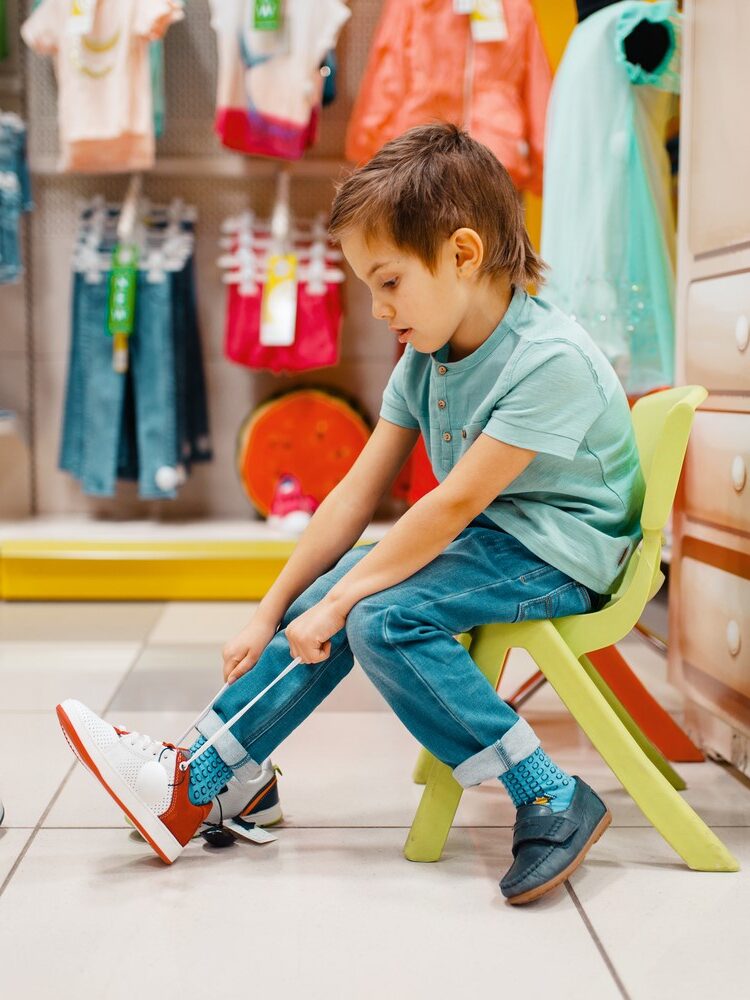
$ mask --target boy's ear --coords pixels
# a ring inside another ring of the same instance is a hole
[[[476,273],[482,263],[484,255],[484,246],[481,238],[475,230],[467,227],[462,227],[454,232],[450,239],[452,252],[459,274],[463,277],[469,277]]]

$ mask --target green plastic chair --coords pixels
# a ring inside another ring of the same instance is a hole
[[[497,688],[508,652],[513,648],[526,648],[586,735],[649,821],[692,869],[703,871],[738,871],[738,861],[678,793],[686,785],[649,741],[594,668],[586,653],[614,644],[629,633],[664,580],[660,567],[662,535],[673,502],[695,411],[708,394],[702,386],[679,387],[641,398],[631,411],[646,488],[641,518],[643,542],[631,556],[618,591],[604,608],[596,612],[552,620],[484,625],[458,637],[489,681]],[[463,791],[448,767],[422,749],[413,778],[426,786],[403,851],[410,861],[439,861]]]

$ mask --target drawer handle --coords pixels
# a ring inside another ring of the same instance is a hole
[[[735,336],[738,350],[743,353],[747,348],[750,341],[750,320],[747,315],[742,314],[737,318],[735,328]]]
[[[741,648],[741,637],[739,623],[735,620],[730,620],[727,626],[726,635],[728,648],[732,657],[736,657],[739,653]]]
[[[747,476],[746,464],[741,455],[736,455],[732,462],[731,473],[734,489],[738,494],[742,492],[746,484]]]

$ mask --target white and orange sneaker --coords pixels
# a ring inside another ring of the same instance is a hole
[[[143,734],[127,732],[104,721],[79,701],[68,699],[57,707],[57,716],[70,747],[81,762],[99,781],[162,860],[167,863],[173,863],[211,812],[212,803],[200,806],[193,805],[189,797],[189,776],[188,751],[168,743],[152,740]]]

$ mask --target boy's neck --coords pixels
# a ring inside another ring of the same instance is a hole
[[[448,362],[460,361],[471,354],[488,339],[502,320],[510,304],[513,294],[513,286],[505,279],[489,282],[478,285],[469,310],[448,342],[449,348]]]

